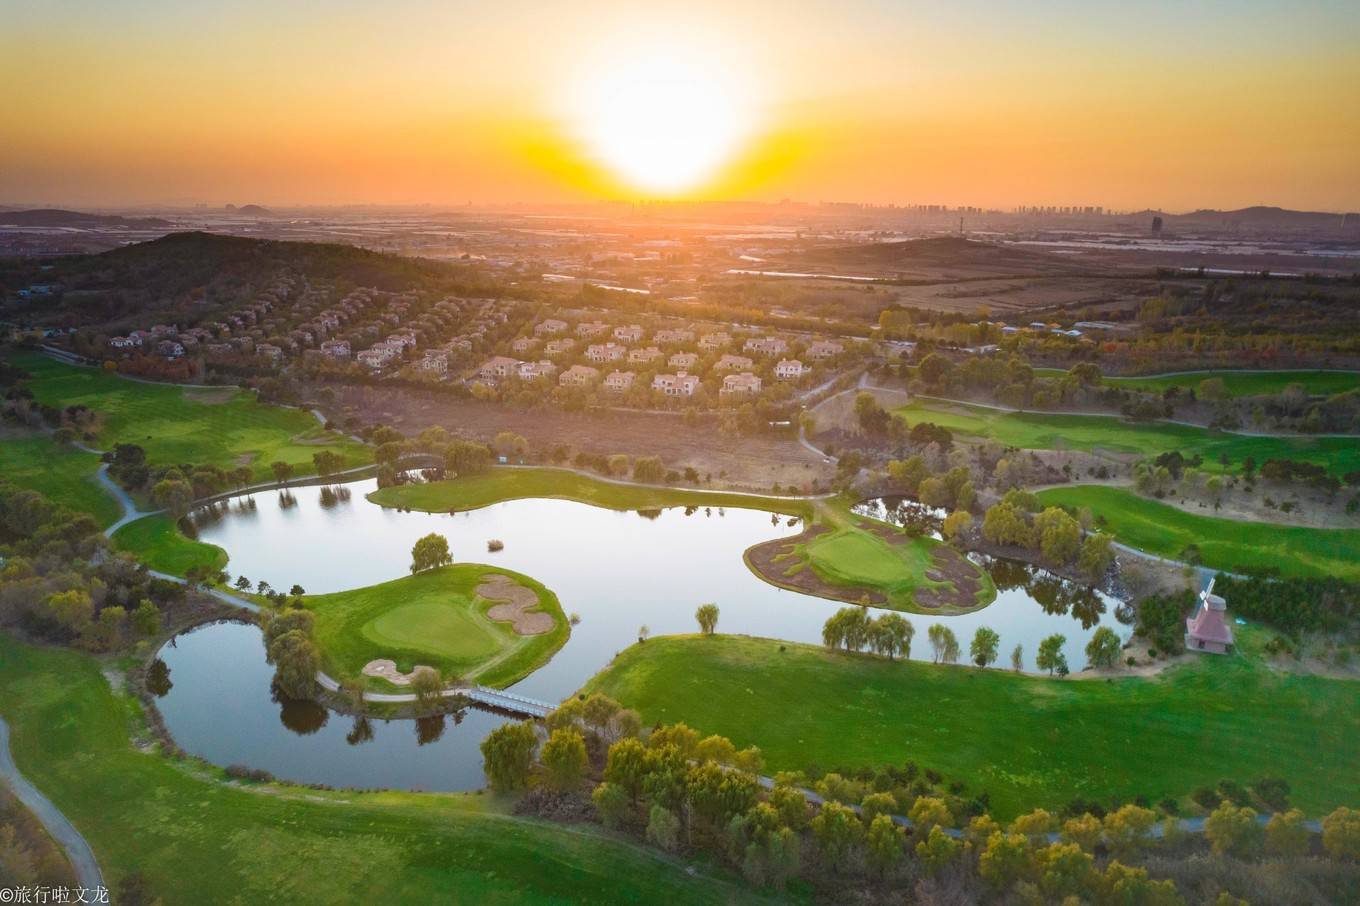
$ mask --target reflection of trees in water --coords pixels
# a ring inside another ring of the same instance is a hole
[[[1089,629],[1096,625],[1106,610],[1106,604],[1094,588],[1067,579],[1045,570],[1020,561],[1001,558],[982,557],[980,562],[992,577],[998,591],[1021,589],[1037,602],[1047,615],[1070,615],[1081,623],[1083,629]]]
[[[289,730],[299,735],[310,735],[316,733],[329,721],[329,711],[317,702],[307,699],[294,699],[289,697],[280,690],[276,684],[271,689],[271,700],[280,706],[280,722]]]
[[[278,501],[280,509],[286,510],[297,506],[297,500],[288,490],[282,490],[278,496]]]
[[[173,687],[171,680],[169,667],[162,659],[156,658],[148,669],[146,679],[147,690],[157,697],[165,697]]]
[[[852,512],[882,521],[903,529],[913,536],[939,537],[944,519],[947,514],[945,509],[931,507],[908,497],[899,496],[864,499],[852,507]]]
[[[436,742],[443,736],[446,728],[445,716],[441,714],[437,714],[416,719],[416,732],[418,745],[422,746]]]
[[[659,518],[662,512],[661,508],[648,508],[646,509],[640,509],[636,511],[638,516],[648,520],[653,521]]]
[[[1133,605],[1127,602],[1120,602],[1116,607],[1114,611],[1115,618],[1120,624],[1132,626],[1136,620],[1136,610]]]
[[[351,729],[346,736],[346,741],[349,745],[354,746],[370,741],[375,737],[371,722],[365,715],[356,715]]]

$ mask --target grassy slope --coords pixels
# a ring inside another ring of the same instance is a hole
[[[123,526],[112,536],[113,544],[119,550],[133,554],[152,569],[178,576],[185,576],[190,568],[223,569],[228,563],[228,554],[221,547],[188,538],[180,532],[173,517],[162,514],[145,516]]]
[[[1272,458],[1289,458],[1321,463],[1338,475],[1360,467],[1360,442],[1354,438],[1252,437],[1163,422],[1134,423],[1096,416],[1031,413],[1006,413],[958,403],[916,401],[895,411],[912,425],[926,420],[960,433],[992,438],[1004,445],[1027,449],[1064,448],[1136,453],[1147,456],[1177,450],[1188,456],[1198,453],[1204,457],[1205,470],[1220,470],[1219,457],[1225,453],[1235,471],[1250,454],[1259,463]]]
[[[739,746],[760,745],[770,770],[881,765],[912,760],[990,794],[994,814],[1004,818],[1037,806],[1056,807],[1074,798],[1184,796],[1223,777],[1248,782],[1270,774],[1288,779],[1296,804],[1315,813],[1341,804],[1360,805],[1360,767],[1353,757],[1360,740],[1360,683],[1277,673],[1241,657],[1197,659],[1160,679],[1054,680],[1006,672],[833,653],[817,647],[738,637],[670,637],[632,646],[588,685],[640,710],[645,723],[683,721],[703,732],[727,735]]]
[[[1335,576],[1360,582],[1360,529],[1321,529],[1239,521],[1196,515],[1142,496],[1123,488],[1087,485],[1047,489],[1037,495],[1046,504],[1085,507],[1104,519],[1119,540],[1131,546],[1162,556],[1177,558],[1187,545],[1198,544],[1204,565],[1232,571],[1245,567],[1277,567],[1286,576]]]
[[[534,580],[515,572],[477,564],[459,564],[363,588],[305,598],[306,604],[317,615],[316,634],[329,673],[341,677],[359,677],[363,666],[375,658],[390,658],[406,673],[418,663],[439,668],[446,676],[468,677],[486,685],[508,686],[545,662],[566,640],[570,631],[556,596]],[[507,623],[490,621],[484,614],[495,603],[478,597],[473,590],[487,574],[504,574],[538,593],[541,608],[554,616],[554,630],[537,636],[518,636]],[[488,660],[501,657],[490,668],[480,669]]]
[[[1201,381],[1213,378],[1222,379],[1230,396],[1249,396],[1279,393],[1292,383],[1302,384],[1312,395],[1330,395],[1360,388],[1360,372],[1313,370],[1275,370],[1244,372],[1207,370],[1208,371],[1171,375],[1155,375],[1128,377],[1106,376],[1102,381],[1108,385],[1147,392],[1161,392],[1173,386],[1189,389],[1197,389]],[[1057,369],[1036,369],[1036,374],[1046,377],[1060,377],[1067,372]]]
[[[703,491],[616,484],[559,469],[537,468],[494,468],[483,474],[447,481],[388,487],[371,493],[367,499],[384,506],[401,507],[430,512],[475,509],[509,500],[532,498],[561,498],[618,510],[625,510],[672,506],[705,506],[755,509],[793,515],[810,515],[810,507],[806,501],[785,500],[757,495],[711,493]]]
[[[97,443],[106,450],[121,442],[142,445],[152,465],[204,463],[233,468],[248,459],[258,481],[270,477],[269,464],[277,459],[294,464],[299,475],[312,473],[312,454],[326,448],[343,455],[347,467],[368,463],[372,455],[356,441],[323,431],[310,413],[259,403],[247,392],[226,388],[199,390],[171,385],[131,381],[96,369],[66,365],[35,353],[18,353],[11,359],[33,375],[28,384],[38,401],[60,407],[82,403],[102,416],[102,426]]]
[[[271,793],[225,784],[215,769],[195,769],[131,747],[128,732],[135,706],[111,693],[96,660],[74,652],[28,648],[0,635],[0,712],[11,725],[13,754],[22,772],[44,791],[90,841],[111,886],[132,870],[146,873],[153,893],[168,905],[243,902],[427,904],[448,899],[484,903],[652,902],[729,903],[755,899],[737,886],[684,873],[683,866],[591,830],[509,817],[492,797],[467,795],[329,793],[281,786]]]
[[[102,528],[114,523],[121,513],[118,503],[95,481],[100,457],[78,449],[60,447],[46,435],[30,435],[19,437],[0,437],[0,477],[19,486],[36,490],[55,502],[76,511],[90,514]]]

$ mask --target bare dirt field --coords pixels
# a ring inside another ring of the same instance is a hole
[[[489,442],[502,430],[522,435],[534,451],[544,451],[562,445],[571,450],[605,455],[660,456],[668,469],[694,468],[703,476],[710,476],[714,486],[766,491],[774,484],[810,488],[814,481],[825,485],[834,475],[834,466],[800,445],[794,437],[726,435],[710,422],[688,427],[679,415],[659,413],[608,412],[598,416],[544,408],[528,410],[403,388],[339,387],[339,406],[345,415],[357,415],[366,420],[388,424],[411,436],[436,424],[461,439]]]

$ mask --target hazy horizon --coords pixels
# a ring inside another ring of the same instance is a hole
[[[85,208],[236,203],[284,207],[375,205],[487,206],[657,199],[971,205],[1005,210],[1018,205],[1097,205],[1120,210],[1233,209],[1255,205],[1340,213],[1360,209],[1360,57],[1354,51],[1360,7],[1335,1],[1122,5],[1048,0],[1039,8],[971,0],[944,9],[867,0],[809,3],[795,13],[768,1],[662,3],[644,10],[611,0],[573,4],[567,17],[523,0],[508,0],[489,12],[472,3],[329,4],[322,13],[250,1],[225,11],[188,3],[169,8],[143,0],[106,7],[69,2],[19,4],[0,39],[0,72],[13,90],[11,113],[0,124],[0,198]]]

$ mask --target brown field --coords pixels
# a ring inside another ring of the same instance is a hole
[[[340,390],[340,407],[345,414],[391,425],[411,436],[435,424],[444,427],[450,434],[463,439],[490,442],[499,432],[508,431],[522,435],[536,453],[562,445],[570,450],[606,455],[659,456],[670,470],[693,466],[702,476],[711,476],[713,486],[765,490],[775,483],[808,488],[815,481],[826,483],[834,476],[834,466],[800,445],[793,437],[723,435],[710,420],[688,428],[679,414],[622,412],[609,412],[599,416],[546,409],[525,410],[406,388],[350,387]]]

